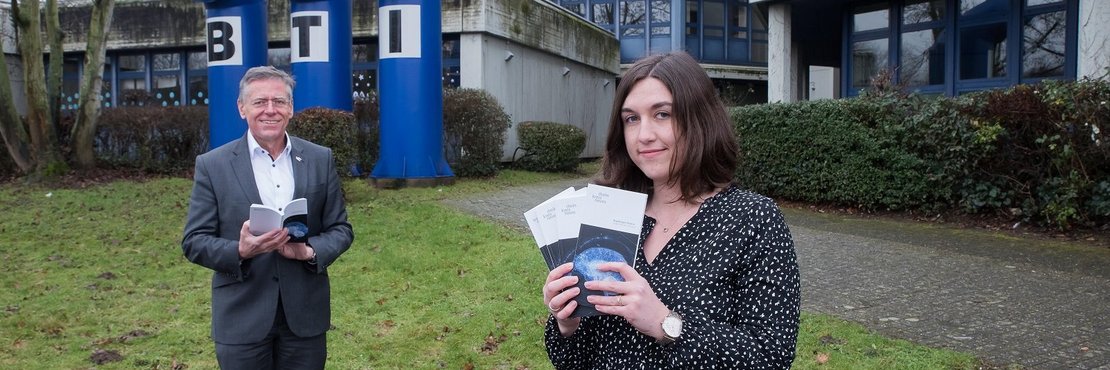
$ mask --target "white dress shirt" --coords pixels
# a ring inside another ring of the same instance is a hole
[[[282,211],[284,206],[293,199],[294,187],[294,177],[290,158],[291,142],[286,132],[285,139],[286,144],[282,152],[272,155],[260,146],[248,129],[248,146],[255,180],[263,205]]]

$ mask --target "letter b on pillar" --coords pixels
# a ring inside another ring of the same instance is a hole
[[[237,109],[238,85],[241,78],[249,68],[266,63],[267,50],[266,2],[261,0],[205,0],[206,16],[206,36],[208,67],[209,150],[242,137],[247,129],[246,121],[240,117]]]

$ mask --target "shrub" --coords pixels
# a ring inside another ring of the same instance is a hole
[[[355,117],[353,113],[332,109],[316,107],[306,109],[295,114],[292,118],[288,128],[289,133],[317,144],[331,148],[335,159],[337,171],[342,175],[349,174],[352,165],[357,164],[359,159],[357,151]]]
[[[199,106],[177,107],[147,107],[123,107],[103,109],[99,118],[94,146],[98,159],[105,165],[140,169],[146,172],[159,173],[167,173],[191,168],[197,155],[207,150],[209,141],[207,107]]]
[[[495,175],[498,171],[505,138],[505,133],[511,124],[511,119],[493,95],[478,89],[449,89],[444,91],[443,115],[444,135],[444,153],[456,176],[465,177],[483,177]]]
[[[773,104],[735,108],[732,113],[743,154],[737,173],[737,181],[744,186],[762,193],[791,199],[862,207],[866,209],[903,209],[921,204],[928,197],[924,194],[927,189],[921,161],[897,146],[891,134],[874,126],[882,112],[879,105],[863,101],[834,101],[828,100],[790,104]]]
[[[354,101],[354,114],[357,128],[356,141],[359,159],[360,171],[370,171],[376,163],[379,157],[379,149],[380,145],[379,138],[380,115],[378,98],[375,90],[370,93],[360,97]]]
[[[1103,207],[1101,184],[1110,180],[1110,150],[1104,128],[1110,126],[1110,108],[1106,103],[1110,98],[1110,81],[1085,79],[1077,82],[1047,81],[1039,85],[1020,85],[1008,89],[985,92],[972,97],[973,103],[966,106],[963,113],[976,122],[987,122],[997,127],[997,134],[991,150],[980,163],[974,180],[969,185],[979,187],[986,183],[999,189],[1003,206],[1020,208],[1026,220],[1065,229],[1077,224],[1091,225],[1107,220]]]
[[[550,172],[555,171],[572,171],[577,168],[579,157],[585,146],[586,138],[585,132],[580,128],[567,124],[548,122],[523,122],[518,125],[518,135],[521,149],[525,151],[525,155],[513,162],[521,168],[532,171]]]
[[[1066,229],[1079,225],[1094,227],[1110,220],[1110,149],[1106,129],[1110,124],[1110,81],[1085,79],[1077,82],[1047,81],[1042,84],[971,94],[956,98],[905,95],[894,88],[874,88],[856,99],[740,107],[732,110],[743,154],[737,176],[740,183],[767,195],[805,201],[822,202],[869,208],[940,210],[955,209],[970,213],[1013,214],[1041,225]]]

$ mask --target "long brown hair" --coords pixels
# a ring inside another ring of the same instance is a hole
[[[685,52],[678,51],[643,58],[631,66],[621,79],[617,89],[610,117],[608,134],[601,172],[595,179],[598,184],[651,194],[653,183],[634,163],[628,153],[624,138],[624,127],[621,117],[621,111],[631,89],[638,83],[647,78],[656,78],[666,86],[673,98],[672,106],[677,149],[670,165],[668,185],[678,185],[681,192],[680,201],[695,201],[698,196],[731,183],[737,166],[739,149],[735,136],[723,104],[707,74],[695,60]]]

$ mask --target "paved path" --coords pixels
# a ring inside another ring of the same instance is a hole
[[[858,322],[885,335],[935,347],[942,347],[972,353],[995,365],[1018,364],[1029,369],[1110,369],[1110,250],[1051,241],[1023,239],[980,232],[884,220],[850,218],[792,209],[783,209],[796,245],[802,280],[802,310],[823,313]],[[450,203],[460,208],[526,231],[521,213],[568,186],[583,186],[586,180],[578,179],[510,189]]]

